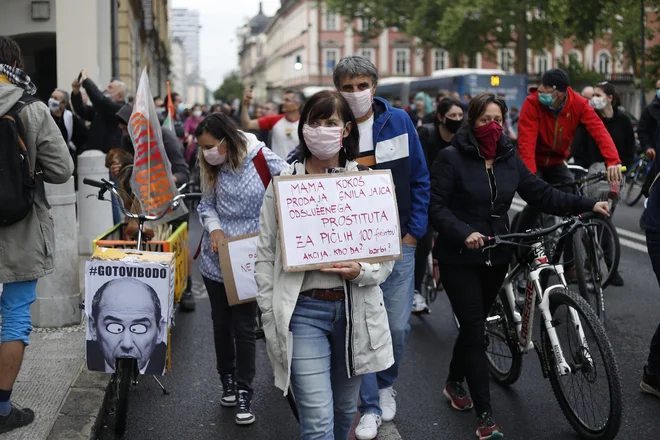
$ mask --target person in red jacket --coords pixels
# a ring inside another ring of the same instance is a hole
[[[547,71],[541,79],[541,85],[526,98],[521,109],[518,124],[518,153],[528,169],[550,184],[562,184],[572,182],[574,178],[566,163],[579,124],[583,124],[598,146],[606,164],[609,182],[621,181],[621,162],[612,138],[599,117],[588,101],[569,87],[569,76],[563,69],[554,68]],[[540,212],[539,207],[527,206],[514,223],[515,230],[522,231],[532,228]],[[568,240],[564,249],[564,261],[573,261],[571,244]],[[575,270],[570,263],[566,267],[566,276],[572,281],[575,277]],[[571,187],[562,187],[566,191],[572,191]]]

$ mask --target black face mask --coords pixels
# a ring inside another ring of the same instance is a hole
[[[462,120],[454,120],[449,118],[445,118],[445,120],[444,124],[448,130],[452,133],[456,133],[460,128],[462,126],[463,122]]]

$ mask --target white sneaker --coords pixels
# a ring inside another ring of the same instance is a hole
[[[424,297],[417,291],[415,291],[413,302],[412,311],[414,313],[423,313],[427,311],[428,310],[428,306],[426,302]]]
[[[369,413],[362,416],[359,423],[356,428],[355,433],[357,440],[372,440],[377,437],[378,433],[378,429],[381,425],[382,421],[381,417],[375,414]]]
[[[395,390],[391,387],[387,388],[381,389],[379,391],[379,397],[380,405],[382,412],[382,419],[385,423],[393,420],[396,414],[396,404],[395,397],[397,394]]]

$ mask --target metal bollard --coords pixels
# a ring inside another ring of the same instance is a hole
[[[92,255],[92,241],[99,236],[110,229],[113,225],[112,203],[97,200],[96,195],[99,189],[83,184],[83,179],[88,178],[96,180],[109,179],[109,172],[105,165],[105,154],[97,150],[89,150],[78,156],[78,201],[79,237],[78,245],[79,255]],[[111,195],[107,193],[106,198],[110,199]]]
[[[81,299],[81,294],[79,282],[79,259],[77,242],[76,213],[75,209],[76,197],[73,176],[67,183],[60,185],[45,184],[46,197],[51,207],[51,215],[53,219],[55,244],[53,259],[54,265],[54,272],[38,281],[36,286],[37,298],[31,308],[32,319],[34,327],[57,327],[80,324],[81,311],[78,306]]]

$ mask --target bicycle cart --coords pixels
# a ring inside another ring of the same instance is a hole
[[[187,275],[187,236],[186,225],[182,224],[167,240],[160,242],[149,242],[144,239],[144,226],[147,221],[157,221],[163,218],[167,213],[177,209],[185,199],[199,199],[202,194],[180,194],[170,199],[168,208],[158,215],[135,214],[126,210],[116,186],[103,178],[101,182],[85,178],[82,183],[99,188],[97,199],[110,202],[110,198],[105,198],[105,194],[109,192],[114,195],[121,210],[127,218],[137,220],[138,224],[136,241],[125,241],[121,239],[122,225],[117,225],[94,242],[95,254],[112,253],[126,253],[133,262],[132,268],[135,273],[142,273],[148,278],[153,278],[170,276],[168,292],[157,292],[152,288],[145,288],[151,297],[163,295],[171,299],[166,310],[162,310],[162,301],[155,307],[158,315],[167,314],[165,321],[168,325],[166,337],[167,342],[166,366],[162,373],[170,369],[171,346],[169,343],[171,322],[175,309],[174,304],[179,300],[185,286]],[[110,383],[110,397],[115,407],[115,435],[122,437],[125,431],[127,419],[130,385],[137,385],[137,380],[141,372],[137,356],[134,352],[124,348],[126,354],[114,357],[116,361]],[[151,326],[160,325],[160,321],[152,323],[145,319],[139,319],[126,328],[116,316],[103,323],[108,333],[126,338],[129,333],[139,335],[146,334]],[[169,257],[172,268],[171,272],[160,273],[161,269],[142,268],[139,264],[139,257],[152,254],[156,260],[159,254],[164,262]],[[123,271],[116,264],[114,268],[120,278],[132,278],[128,267]],[[162,383],[153,375],[164,394],[169,394]],[[152,247],[157,252],[148,252],[144,247]],[[95,296],[92,308],[99,305]],[[154,357],[148,359],[147,363],[151,363]],[[124,339],[116,345],[124,344]],[[142,370],[147,371],[143,366]]]
[[[563,232],[556,246],[560,246],[581,226],[597,216],[594,212],[580,216],[568,218],[551,227],[487,238],[484,250],[503,245],[515,246],[526,250],[520,262],[508,273],[498,296],[488,315],[486,324],[487,360],[490,374],[500,385],[509,386],[518,380],[522,371],[523,355],[533,350],[538,353],[544,378],[548,378],[558,403],[569,423],[582,439],[597,440],[610,440],[615,438],[620,428],[622,417],[621,381],[611,344],[600,321],[584,299],[567,288],[562,265],[549,263],[543,237],[563,228]],[[526,273],[526,289],[523,305],[516,304],[513,280]],[[540,313],[540,342],[533,341],[533,327],[536,307]],[[559,279],[559,283],[543,288],[541,278],[544,273],[550,273]]]

